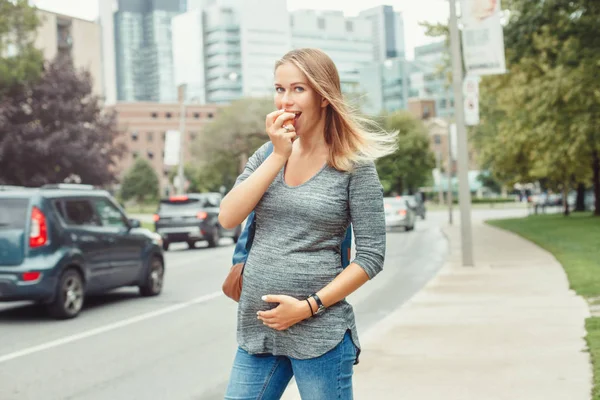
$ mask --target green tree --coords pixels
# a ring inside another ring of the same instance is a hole
[[[377,168],[384,190],[388,194],[393,191],[401,194],[406,191],[412,193],[425,183],[435,165],[434,156],[430,149],[430,142],[427,130],[421,121],[406,111],[399,111],[383,117],[383,127],[390,131],[398,131],[398,150],[392,154],[377,160]]]
[[[159,196],[159,180],[154,170],[148,161],[142,158],[137,158],[133,166],[128,170],[121,183],[120,197],[125,201],[133,199],[138,203],[143,203],[157,200]]]
[[[204,133],[192,144],[192,152],[194,160],[193,167],[197,170],[195,174],[199,182],[199,188],[213,191],[223,185],[228,189],[232,187],[237,177],[242,170],[248,158],[252,154],[269,139],[265,129],[265,121],[266,115],[275,110],[272,98],[242,98],[221,109],[216,118],[205,128]]]
[[[34,44],[36,36],[36,31],[40,23],[35,7],[30,6],[27,0],[0,0],[0,100],[7,92],[18,90],[21,85],[27,82],[35,81],[41,75],[43,68],[43,56],[41,51],[35,48]]]

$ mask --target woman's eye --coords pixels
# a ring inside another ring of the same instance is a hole
[[[297,87],[295,88],[296,92],[303,92],[304,90],[304,88],[302,87]]]
[[[281,87],[276,87],[275,90],[277,93],[281,93],[285,90]]]

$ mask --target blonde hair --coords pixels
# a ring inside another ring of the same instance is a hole
[[[340,171],[351,171],[355,164],[367,161],[374,161],[379,158],[394,152],[397,147],[397,132],[387,132],[382,129],[372,120],[361,117],[345,103],[341,90],[341,85],[339,76],[336,66],[329,56],[321,50],[312,48],[303,48],[290,51],[275,63],[275,70],[283,64],[291,63],[301,70],[307,77],[310,85],[318,94],[329,102],[326,112],[325,133],[325,140],[329,147],[329,165]]]

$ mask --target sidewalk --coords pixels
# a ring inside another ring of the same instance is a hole
[[[420,292],[402,307],[360,337],[363,349],[360,365],[355,366],[355,399],[443,400],[590,400],[592,376],[589,356],[586,351],[584,320],[589,314],[587,303],[568,289],[568,281],[560,264],[548,253],[520,237],[475,221],[473,231],[476,267],[461,267],[459,227],[450,227],[444,230],[450,241],[451,252],[448,262],[436,277]],[[295,386],[291,391],[297,393]]]

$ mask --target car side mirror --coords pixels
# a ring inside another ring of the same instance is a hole
[[[137,228],[141,227],[141,223],[140,220],[136,219],[129,219],[129,223],[132,229],[133,228]]]

